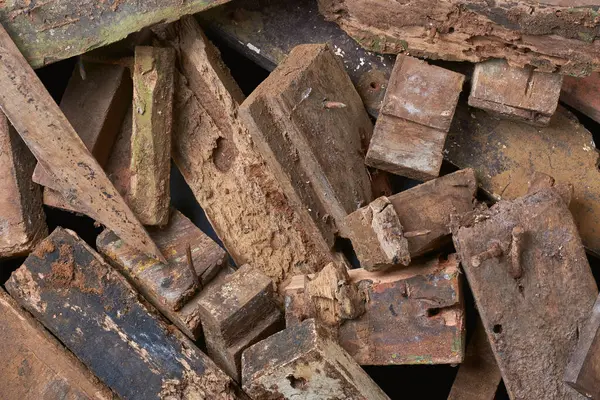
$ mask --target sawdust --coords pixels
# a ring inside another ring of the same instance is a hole
[[[195,371],[187,370],[181,379],[169,379],[164,381],[159,397],[163,400],[234,400],[238,398],[236,394],[231,380],[224,374],[219,376],[207,368],[202,375],[198,375]]]
[[[53,286],[57,288],[76,288],[85,293],[92,293],[100,295],[103,293],[102,288],[102,274],[103,268],[96,260],[92,260],[88,265],[91,272],[96,272],[98,279],[97,288],[90,287],[86,280],[84,273],[81,268],[76,262],[74,258],[74,251],[72,246],[66,243],[62,243],[59,247],[59,255],[57,260],[51,264],[51,273],[48,278],[48,282]]]
[[[56,250],[56,248],[54,244],[51,240],[44,240],[38,245],[32,253],[32,255],[33,255],[41,259],[45,257],[47,254],[52,253]]]

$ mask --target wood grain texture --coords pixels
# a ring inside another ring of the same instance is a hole
[[[572,107],[588,116],[597,122],[600,122],[600,99],[597,95],[600,91],[600,73],[595,72],[584,78],[578,78],[566,76],[564,79],[561,91],[560,100],[564,103]]]
[[[130,187],[127,200],[133,211],[144,225],[163,225],[168,223],[170,200],[171,141],[175,68],[175,49],[143,46],[136,46],[135,51],[135,58],[133,70],[133,119],[131,143]]]
[[[0,106],[43,168],[52,174],[62,193],[69,202],[85,210],[86,214],[108,227],[133,246],[162,261],[162,256],[140,223],[108,179],[99,164],[92,156],[68,121],[4,29],[0,27],[0,85],[3,89],[0,95]]]
[[[28,313],[19,306],[4,290],[0,288],[0,350],[2,354],[2,367],[0,371],[2,382],[0,386],[0,398],[8,399],[36,400],[40,399],[55,400],[113,400],[113,393],[105,386],[78,360],[67,350]]]
[[[205,355],[188,339],[176,329],[167,325],[151,306],[139,299],[138,294],[124,278],[104,262],[102,258],[72,232],[58,228],[42,242],[19,269],[13,273],[6,285],[8,292],[24,307],[29,311],[75,354],[90,370],[122,399],[208,398],[221,399],[237,399],[235,384]]]
[[[338,226],[342,223],[345,216],[371,201],[370,181],[363,161],[362,144],[372,136],[372,124],[361,100],[343,67],[326,44],[296,46],[286,58],[252,93],[240,106],[240,115],[248,128],[255,144],[283,187],[286,195],[297,209],[306,209],[326,241],[332,246]],[[335,108],[327,108],[328,101],[342,104]]]
[[[511,399],[582,399],[586,398],[563,382],[564,371],[571,351],[577,343],[578,333],[585,321],[598,293],[575,223],[566,203],[557,189],[547,188],[511,201],[499,201],[490,210],[476,212],[454,229],[453,239],[462,261],[462,265],[475,299],[477,307]]]
[[[500,0],[492,4],[479,0],[449,0],[441,1],[421,0],[406,2],[389,2],[385,0],[319,0],[319,8],[328,20],[337,22],[345,31],[367,49],[379,53],[409,53],[413,56],[454,61],[480,62],[492,58],[505,58],[513,66],[523,67],[530,65],[543,72],[556,72],[568,75],[583,76],[600,69],[600,51],[593,41],[600,36],[600,27],[595,9],[589,1],[566,1],[561,5],[546,0],[540,4],[527,1]]]
[[[31,181],[31,175],[35,166],[35,159],[17,133],[11,126],[4,114],[0,112],[0,258],[27,255],[48,234],[42,203],[42,189]]]

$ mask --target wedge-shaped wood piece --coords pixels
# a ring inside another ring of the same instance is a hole
[[[43,168],[52,174],[56,183],[69,203],[76,205],[88,215],[118,234],[121,238],[131,245],[158,259],[164,259],[159,251],[135,216],[115,189],[96,160],[92,156],[68,121],[4,29],[0,26],[0,85],[3,89],[0,94],[0,106]]]
[[[113,233],[107,230],[98,236],[96,244],[99,251],[114,266],[156,307],[187,335],[194,340],[200,338],[202,334],[199,316],[199,291],[223,268],[227,265],[227,255],[223,249],[199,229],[187,218],[177,210],[172,210],[168,224],[163,228],[154,227],[149,229],[150,235],[167,259],[167,264],[160,263],[126,244]],[[191,256],[191,266],[187,257],[188,245]]]
[[[598,293],[575,223],[566,203],[556,188],[547,188],[512,201],[500,201],[489,210],[474,213],[454,231],[453,239],[458,250],[484,326],[510,397],[514,399],[581,399],[586,398],[562,381],[570,352],[576,346],[579,329],[583,326]]]
[[[580,78],[565,76],[563,82],[560,98],[561,101],[590,117],[597,122],[600,122],[600,97],[597,95],[600,91],[600,73],[596,72],[586,77]]]
[[[35,159],[19,136],[10,125],[4,114],[0,112],[0,258],[26,255],[35,248],[35,246],[48,234],[42,203],[42,189],[31,181],[31,175],[35,166]]]
[[[131,141],[131,177],[128,203],[144,225],[164,225],[168,222],[170,198],[170,173],[171,143],[175,56],[175,49],[143,46],[138,46],[135,50],[135,59],[133,71],[134,98],[133,103],[133,123]]]
[[[288,198],[298,205],[306,208],[328,242],[332,245],[337,227],[345,216],[371,200],[370,182],[361,152],[361,143],[371,137],[372,124],[360,98],[342,65],[325,43],[296,46],[289,55],[245,101],[240,108],[240,113],[260,151],[282,185]]]
[[[539,126],[545,126],[550,123],[550,119],[556,110],[563,80],[562,75],[546,73],[535,71],[530,65],[524,68],[512,67],[504,60],[496,59],[476,64],[472,80],[471,91],[468,102],[470,106],[480,108],[510,119],[520,120]]]
[[[460,366],[447,400],[494,400],[502,377],[485,331],[480,319],[478,318],[477,323],[472,336],[468,343],[463,363]]]
[[[104,64],[84,63],[85,80],[82,76],[81,67],[75,68],[60,102],[60,108],[85,145],[101,166],[105,165],[116,137],[119,131],[126,112],[130,106],[131,92],[131,80],[126,69],[121,66]],[[33,181],[39,184],[57,190],[61,190],[54,182],[52,177],[38,164],[35,169],[32,177]]]
[[[381,272],[370,272],[363,269],[349,270],[350,279],[349,284],[358,286],[366,300],[364,313],[356,318],[347,320],[338,328],[337,337],[339,343],[360,365],[429,364],[453,364],[462,362],[464,355],[465,319],[458,259],[452,254],[446,261],[436,257],[420,261],[411,267]],[[306,276],[295,276],[286,289],[286,327],[294,326],[312,315],[306,296]]]
[[[48,332],[12,299],[4,290],[0,288],[0,350],[2,354],[3,364],[0,370],[0,377],[2,381],[0,388],[0,398],[7,399],[36,400],[41,399],[55,400],[64,399],[113,399],[113,394],[109,389],[98,381],[88,369],[67,350]]]
[[[473,210],[473,202],[477,189],[477,184],[474,171],[470,169],[465,169],[433,180],[388,197],[402,228],[402,235],[407,242],[410,257],[417,257],[436,249],[450,241],[450,215],[455,214],[462,214]],[[367,206],[347,216],[341,231],[342,236],[350,239],[362,267],[367,270],[386,268],[394,264],[404,264],[401,258],[395,261],[383,257],[381,241],[378,236],[372,221],[370,224],[367,217],[371,212]]]
[[[248,131],[237,116],[238,108],[244,96],[224,66],[215,48],[207,40],[193,18],[184,18],[164,34],[178,48],[179,59],[186,77],[180,77],[176,92],[175,120],[173,157],[175,162],[229,253],[238,266],[248,263],[279,283],[291,274],[315,272],[333,259],[328,245],[322,238],[306,209],[296,207],[287,197],[262,157],[255,148]]]
[[[104,262],[101,257],[71,231],[58,228],[42,242],[19,269],[13,273],[6,286],[10,294],[40,321],[86,365],[101,380],[123,399],[210,398],[236,399],[235,384],[205,355],[188,339],[177,330],[167,325],[151,306],[141,302],[136,291],[123,277]]]
[[[578,391],[587,397],[593,399],[600,399],[600,296],[593,307],[586,323],[579,331],[579,340],[570,357],[569,362],[566,368],[564,378],[566,382]]]
[[[596,254],[600,254],[600,237],[597,233],[600,229],[600,173],[597,168],[599,159],[592,135],[571,113],[561,107],[557,110],[550,125],[544,129],[523,123],[494,118],[485,112],[459,105],[453,127],[446,143],[445,158],[460,168],[474,168],[481,188],[495,199],[514,199],[527,193],[529,182],[534,172],[541,172],[555,178],[557,184],[573,184],[574,194],[570,209],[574,217],[583,242],[587,249]],[[473,151],[473,143],[486,143]]]
[[[271,335],[284,328],[284,321],[283,316],[275,301],[272,280],[262,273],[247,264],[241,267],[234,273],[225,278],[220,285],[215,285],[203,295],[199,304],[200,312],[208,353],[212,360],[237,381],[241,383],[241,357],[244,350],[253,344]]]
[[[348,399],[365,400],[389,399],[385,394],[347,353],[319,327],[313,319],[308,319],[298,325],[286,329],[256,344],[245,351],[242,356],[244,389],[253,399],[278,398],[276,399],[313,398]]]
[[[421,60],[411,57],[399,55],[392,71],[384,99],[365,161],[367,165],[418,180],[429,180],[438,176],[443,158],[442,151],[464,81],[464,75],[436,66],[432,66]]]

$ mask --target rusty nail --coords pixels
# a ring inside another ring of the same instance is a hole
[[[512,230],[512,235],[511,252],[510,250],[511,258],[511,267],[509,272],[511,276],[515,279],[521,278],[523,272],[520,260],[522,248],[522,244],[524,233],[524,229],[520,226],[515,226]]]
[[[501,256],[503,252],[498,242],[493,242],[488,249],[483,252],[478,254],[471,257],[471,264],[475,267],[479,267],[483,261],[493,258],[497,258]]]
[[[190,273],[191,271],[192,276],[201,287],[202,283],[200,279],[194,266],[192,257],[191,248],[190,244],[188,243],[186,247],[186,254],[188,267],[190,268]]]

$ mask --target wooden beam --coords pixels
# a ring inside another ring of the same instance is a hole
[[[133,101],[133,123],[131,141],[130,189],[128,195],[128,202],[140,221],[145,225],[163,225],[168,222],[170,201],[171,138],[174,82],[175,76],[175,49],[144,46],[137,46],[135,50],[135,59],[133,73],[134,96]]]
[[[101,257],[71,231],[58,228],[36,248],[36,250],[12,276],[6,284],[7,290],[21,305],[29,311],[82,361],[90,370],[122,399],[162,399],[172,397],[237,399],[236,386],[220,369],[188,339],[177,330],[167,325],[152,307],[138,298],[138,294],[124,278],[104,262]]]
[[[578,78],[566,76],[564,78],[560,98],[561,101],[588,116],[597,122],[600,122],[600,99],[597,95],[600,91],[600,73],[596,72],[584,78]]]
[[[0,258],[19,256],[25,255],[32,251],[35,247],[48,233],[41,198],[41,188],[31,182],[31,174],[35,166],[35,159],[22,140],[10,125],[4,114],[0,112],[0,165]]]
[[[240,108],[240,114],[256,145],[281,184],[287,196],[297,209],[306,209],[326,241],[333,246],[337,229],[345,216],[371,200],[370,180],[363,162],[362,143],[369,140],[372,134],[372,124],[357,93],[343,67],[326,44],[296,46],[289,55],[243,103]]]
[[[560,191],[551,187],[511,201],[500,201],[489,210],[474,212],[454,227],[453,238],[485,329],[510,397],[516,399],[534,398],[547,399],[581,399],[585,398],[563,382],[564,371],[571,351],[577,343],[578,331],[585,321],[598,293],[575,222]]]
[[[160,260],[165,260],[140,223],[108,179],[99,164],[92,156],[57,105],[3,28],[0,27],[0,85],[3,89],[0,94],[0,106],[21,136],[42,167],[52,174],[62,193],[70,203],[75,204],[85,210],[87,214],[112,230],[131,245]]]

